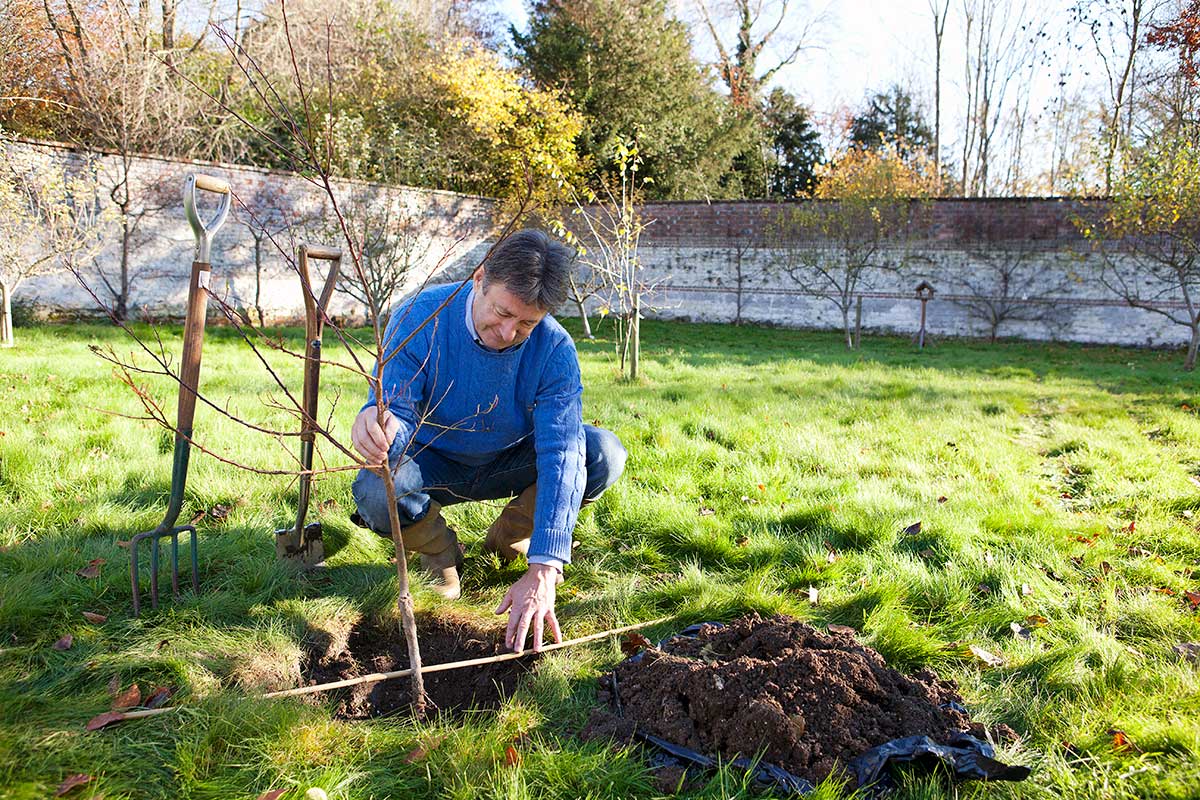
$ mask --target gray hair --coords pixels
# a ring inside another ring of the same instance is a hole
[[[568,297],[570,275],[576,251],[566,245],[553,239],[542,230],[524,229],[511,235],[498,244],[484,263],[483,284],[485,289],[496,281],[525,303],[534,305],[548,312],[562,305]]]

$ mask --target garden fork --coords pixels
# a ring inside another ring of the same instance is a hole
[[[130,569],[134,617],[140,614],[139,547],[143,541],[149,541],[151,558],[150,592],[152,608],[158,607],[159,540],[169,536],[171,540],[171,574],[173,597],[179,594],[179,577],[178,540],[181,533],[190,533],[191,576],[193,592],[199,592],[196,528],[192,525],[175,526],[183,504],[199,379],[202,347],[211,274],[211,240],[226,220],[230,209],[231,191],[227,181],[206,175],[190,174],[184,184],[183,203],[186,215],[196,238],[196,245],[190,280],[185,320],[183,349],[179,374],[180,386],[175,434],[171,490],[168,509],[162,522],[153,530],[137,534],[130,542],[131,560]],[[217,210],[207,224],[200,219],[196,206],[197,189],[222,195]]]

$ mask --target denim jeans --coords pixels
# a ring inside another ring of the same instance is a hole
[[[536,453],[532,435],[500,453],[494,461],[478,466],[465,465],[448,459],[432,448],[415,445],[393,473],[401,526],[411,525],[424,518],[428,511],[431,500],[443,506],[469,501],[503,499],[517,494],[537,482]],[[624,469],[627,453],[615,433],[584,424],[586,450],[585,461],[586,475],[584,501],[593,501],[616,481]],[[387,531],[389,527],[385,485],[375,472],[360,470],[351,488],[359,515],[367,526],[377,531]],[[396,453],[391,453],[390,460],[394,465]]]

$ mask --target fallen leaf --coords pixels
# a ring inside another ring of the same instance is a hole
[[[702,505],[699,509],[699,516],[703,517],[712,515],[715,513],[713,509]]]
[[[976,593],[983,595],[988,595],[992,593],[991,587],[985,583],[980,582],[975,588]]]
[[[68,776],[58,787],[55,793],[55,797],[62,797],[77,787],[82,786],[92,781],[93,777],[87,774],[80,773]]]
[[[934,550],[930,548],[925,548],[918,553],[923,558],[929,559],[934,558],[936,554]]]
[[[915,535],[921,531],[922,527],[921,521],[918,521],[910,525],[904,529],[901,533],[902,536],[910,536]]]
[[[105,559],[101,558],[95,558],[90,561],[87,566],[78,570],[75,574],[81,577],[89,579],[97,578],[100,574],[100,566],[106,563]]]
[[[114,674],[107,685],[107,690],[110,697],[115,697],[118,693],[120,689],[120,682],[118,676]]]
[[[1005,662],[1001,657],[990,652],[983,648],[976,645],[969,645],[970,652],[978,659],[982,662],[991,667],[1001,667]]]
[[[757,483],[757,487],[760,492],[765,491],[765,485],[761,483],[759,483],[758,485]]]
[[[161,686],[152,691],[143,702],[143,706],[150,709],[155,709],[165,704],[173,694],[175,690],[171,687]]]
[[[521,754],[516,748],[510,745],[506,748],[505,755],[505,762],[507,766],[511,767],[519,765],[521,761]]]
[[[203,520],[207,514],[206,510],[201,509],[190,518],[188,525],[195,526]]]
[[[1114,749],[1120,752],[1128,752],[1132,750],[1140,751],[1129,738],[1127,734],[1122,730],[1113,728],[1115,729],[1109,729],[1108,733],[1112,736],[1112,745]]]
[[[116,540],[115,543],[117,547],[124,549],[129,549],[131,546],[131,541],[125,540]]]
[[[1013,634],[1018,638],[1027,640],[1031,638],[1031,631],[1017,622],[1010,623],[1010,628]]]
[[[1173,645],[1172,651],[1182,658],[1195,664],[1200,664],[1200,643],[1190,642]]]
[[[1162,594],[1168,596],[1175,596],[1176,592],[1168,587],[1160,587],[1152,590],[1156,593]]]
[[[161,639],[157,644],[155,648],[156,650],[160,650],[170,644],[170,639]]]
[[[1048,624],[1049,620],[1043,616],[1035,614],[1025,617],[1024,625],[1031,627],[1041,627]]]
[[[260,794],[257,800],[276,800],[288,792],[287,788],[281,789],[272,789]]]
[[[1190,605],[1191,609],[1195,610],[1200,607],[1200,592],[1189,591],[1185,591],[1184,596]]]
[[[90,719],[86,726],[86,730],[91,731],[99,730],[121,721],[126,718],[124,713],[117,711],[110,711],[98,715]]]
[[[1127,552],[1130,557],[1150,557],[1153,555],[1150,551],[1137,547],[1130,547]]]
[[[741,534],[736,538],[735,543],[737,547],[745,547],[748,543],[749,539],[746,534]]]
[[[226,504],[217,504],[207,511],[209,516],[211,516],[213,520],[219,522],[225,520],[229,515],[231,511],[231,507]]]
[[[73,634],[67,634],[55,642],[52,646],[53,649],[59,651],[65,651],[71,648],[73,644]]]
[[[82,615],[88,622],[95,624],[102,624],[107,621],[107,616],[97,613],[83,610]]]
[[[807,591],[808,602],[813,605],[817,605],[819,602],[819,592],[817,588],[810,585]]]
[[[141,690],[137,683],[134,683],[126,690],[117,695],[113,700],[111,710],[116,711],[133,708],[141,704]]]
[[[1112,568],[1111,564],[1106,561],[1102,561],[1099,566],[1102,575],[1107,575],[1111,572]]]
[[[320,510],[327,511],[337,508],[339,504],[335,498],[328,498],[320,503]]]
[[[1033,590],[1029,584],[1023,583],[1021,586],[1020,591],[1022,596],[1027,596],[1031,595]]]
[[[621,643],[622,652],[627,656],[632,656],[643,650],[652,649],[656,649],[653,643],[640,633],[632,632],[624,636]]]
[[[1136,520],[1132,520],[1128,525],[1121,529],[1128,533],[1132,534],[1135,532]]]
[[[831,624],[827,626],[827,630],[831,633],[845,635],[856,635],[856,630],[852,627],[839,624]]]
[[[1188,478],[1190,482],[1198,488],[1200,488],[1200,478],[1194,475],[1189,475]]]
[[[948,498],[945,496],[940,496],[936,499],[939,504],[943,504],[947,502]]]
[[[445,736],[431,736],[427,738],[419,741],[418,746],[404,756],[405,763],[416,763],[425,760],[444,740]]]
[[[1090,537],[1080,534],[1074,537],[1075,541],[1091,546],[1099,539],[1099,532]]]

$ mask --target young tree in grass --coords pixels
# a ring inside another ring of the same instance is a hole
[[[649,180],[639,177],[640,157],[636,147],[620,141],[612,157],[620,169],[619,179],[603,184],[599,195],[589,194],[590,206],[577,205],[576,211],[582,222],[580,260],[600,279],[608,302],[599,310],[602,316],[614,316],[616,320],[616,345],[621,371],[631,380],[637,380],[640,374],[640,320],[657,285],[646,278],[639,254],[640,237],[650,222],[643,217],[640,208],[642,186]]]
[[[939,183],[925,155],[905,157],[895,142],[889,142],[876,149],[853,148],[817,170],[818,184],[810,199],[772,213],[769,223],[769,235],[778,266],[803,288],[835,304],[840,314],[847,347],[854,348],[850,311],[859,293],[870,289],[881,273],[897,271],[906,261],[906,248],[910,237],[918,230],[927,207],[923,199],[936,194]]]
[[[1077,218],[1077,224],[1103,258],[1100,282],[1132,307],[1160,315],[1190,330],[1184,370],[1195,369],[1200,341],[1200,146],[1195,139],[1182,135],[1163,139],[1144,151],[1127,155],[1128,166],[1124,174],[1114,180],[1110,202],[1090,218]]]
[[[1003,326],[1015,322],[1034,322],[1053,325],[1062,313],[1062,308],[1047,299],[1059,296],[1069,288],[1071,281],[1066,254],[1048,252],[1032,247],[1026,242],[999,241],[985,236],[973,239],[965,251],[972,261],[971,267],[963,267],[954,272],[951,288],[958,296],[951,301],[965,310],[969,316],[987,328],[990,343],[996,343]],[[1054,265],[1047,265],[1047,258],[1056,261]]]

